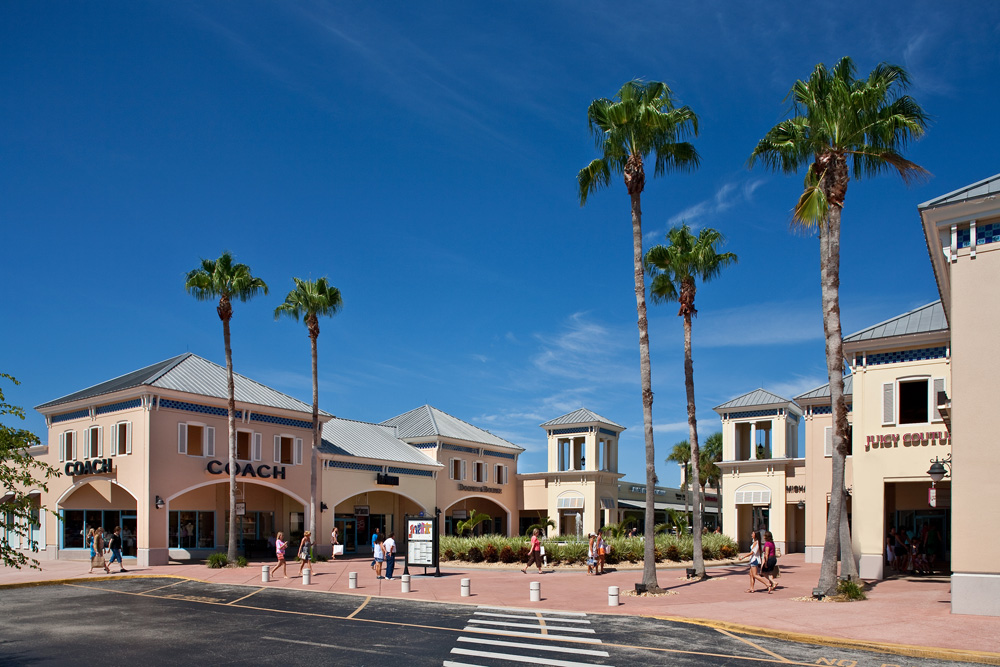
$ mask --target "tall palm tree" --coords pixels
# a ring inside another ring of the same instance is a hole
[[[685,511],[685,516],[688,516],[688,493],[691,451],[689,441],[684,440],[675,444],[670,454],[666,459],[668,463],[673,462],[680,466],[682,473],[682,478],[681,487],[684,492]]]
[[[650,290],[654,303],[678,302],[680,306],[678,316],[683,317],[684,335],[684,366],[692,478],[697,483],[693,497],[692,527],[694,542],[694,568],[698,577],[704,577],[704,560],[702,552],[703,490],[699,468],[701,461],[698,441],[691,340],[692,318],[696,316],[695,299],[698,279],[705,283],[718,276],[725,267],[738,261],[734,253],[719,253],[716,248],[725,241],[723,235],[715,229],[703,228],[696,237],[687,224],[670,228],[667,234],[668,246],[658,245],[650,249],[645,256],[645,265],[653,279]]]
[[[313,536],[318,535],[316,524],[317,496],[317,459],[321,441],[318,411],[318,357],[317,344],[320,331],[318,316],[333,316],[341,310],[343,304],[340,290],[330,285],[325,277],[314,281],[304,281],[297,278],[293,278],[296,287],[286,295],[285,301],[274,310],[275,321],[283,315],[290,317],[297,321],[304,318],[311,344],[312,380],[313,401],[312,406],[312,424],[313,438],[310,456],[310,492],[309,529]]]
[[[748,161],[751,168],[758,160],[772,170],[793,173],[806,166],[805,188],[793,211],[793,223],[819,230],[821,296],[834,426],[833,433],[832,482],[822,564],[818,587],[832,594],[837,585],[837,557],[839,551],[844,567],[856,568],[846,524],[844,478],[846,456],[849,452],[847,410],[843,389],[844,359],[839,300],[840,224],[849,178],[870,177],[893,170],[907,183],[926,177],[926,170],[901,155],[910,140],[922,136],[929,119],[914,99],[901,93],[909,86],[909,75],[901,67],[880,62],[865,79],[855,79],[855,64],[846,56],[831,69],[818,63],[807,81],[797,80],[789,93],[792,117],[771,128],[758,143]],[[846,525],[841,540],[841,520]]]
[[[234,263],[231,253],[225,250],[217,260],[202,259],[199,267],[188,272],[185,282],[185,289],[200,301],[213,301],[218,298],[217,312],[222,322],[227,372],[230,488],[230,520],[228,546],[228,558],[231,563],[236,559],[237,543],[235,527],[236,507],[236,446],[235,395],[230,330],[230,321],[233,315],[232,299],[245,302],[260,293],[267,295],[268,287],[262,279],[253,276],[249,267],[244,264]]]
[[[703,471],[708,484],[715,488],[717,500],[717,521],[721,524],[721,493],[722,471],[716,464],[723,459],[723,435],[720,430],[706,437],[704,444],[701,448],[702,461],[700,467],[700,472]]]
[[[634,80],[625,84],[614,99],[595,99],[588,108],[589,126],[601,155],[578,173],[579,194],[582,207],[590,194],[611,184],[612,174],[621,174],[631,201],[635,295],[637,307],[640,355],[640,367],[646,459],[646,499],[643,583],[648,590],[658,590],[655,567],[653,538],[655,523],[654,503],[656,478],[652,418],[652,393],[643,263],[641,216],[641,197],[645,183],[645,160],[651,153],[654,157],[654,176],[660,176],[669,171],[687,171],[697,168],[699,157],[693,145],[681,139],[697,134],[698,118],[688,106],[676,107],[672,92],[665,83]]]

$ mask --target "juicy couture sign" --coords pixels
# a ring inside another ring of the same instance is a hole
[[[918,432],[898,434],[890,434],[870,435],[866,436],[865,450],[898,448],[901,444],[905,447],[936,446],[936,445],[947,446],[951,444],[949,431],[931,431],[929,432]]]

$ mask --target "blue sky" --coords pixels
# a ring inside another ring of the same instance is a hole
[[[917,204],[999,172],[1000,4],[975,2],[913,2],[901,13],[896,2],[629,3],[528,2],[348,3],[185,2],[7,3],[0,31],[0,218],[4,238],[0,290],[6,313],[0,333],[0,370],[20,379],[21,387],[3,386],[9,402],[29,407],[186,351],[224,364],[220,322],[212,305],[196,301],[183,290],[184,273],[227,249],[269,283],[271,295],[236,307],[232,333],[236,371],[310,402],[309,346],[304,326],[271,315],[298,278],[328,277],[344,294],[344,312],[320,324],[321,407],[341,417],[377,422],[427,403],[526,447],[520,471],[544,470],[544,433],[537,424],[583,406],[623,425],[620,466],[630,479],[643,480],[643,444],[628,197],[620,180],[579,207],[575,176],[597,154],[586,123],[586,106],[634,77],[665,81],[701,118],[699,170],[648,180],[642,201],[646,245],[661,242],[668,227],[682,221],[723,231],[740,263],[698,291],[694,347],[699,426],[702,438],[720,426],[712,407],[760,385],[788,398],[825,382],[816,239],[789,231],[789,215],[803,178],[746,169],[746,160],[758,139],[785,116],[786,91],[816,65],[850,55],[864,76],[879,60],[904,65],[914,79],[910,92],[932,117],[932,126],[907,155],[934,174],[927,183],[908,188],[892,175],[850,184],[844,217],[841,296],[845,334],[938,299],[916,209]],[[686,438],[681,323],[672,304],[649,310],[657,458],[661,483],[677,484],[677,467],[661,463],[673,444]],[[26,425],[44,438],[44,419],[31,410]]]

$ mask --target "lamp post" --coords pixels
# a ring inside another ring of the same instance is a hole
[[[931,466],[927,473],[932,478],[932,486],[939,482],[945,477],[950,476],[952,461],[951,452],[944,460],[937,457],[931,461]]]

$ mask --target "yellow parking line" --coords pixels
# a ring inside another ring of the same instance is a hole
[[[231,605],[235,604],[255,595],[265,589],[263,588],[259,588],[255,590],[247,595],[240,598],[225,604]]]
[[[368,604],[371,599],[371,596],[367,596],[362,604],[349,615],[345,618],[352,619]]]
[[[755,648],[784,662],[792,662],[787,659],[744,638],[738,636],[720,628],[715,628],[717,632],[719,632],[727,636],[745,643]]]

